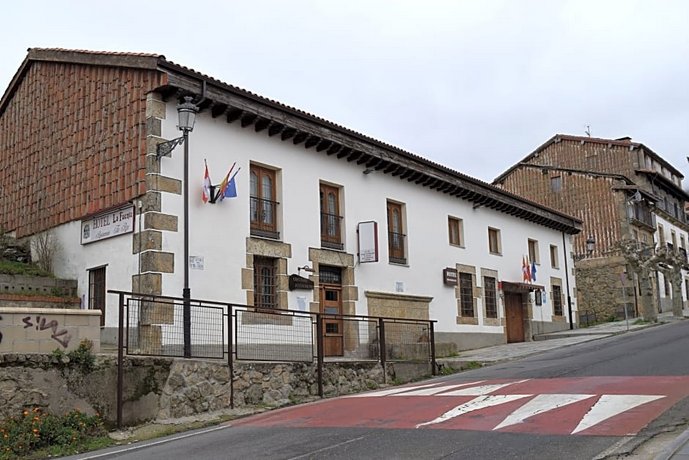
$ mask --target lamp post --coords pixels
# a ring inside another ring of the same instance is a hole
[[[180,143],[184,143],[183,176],[183,239],[184,281],[182,294],[183,300],[183,327],[184,357],[191,358],[191,293],[189,283],[189,183],[188,175],[189,151],[188,135],[193,129],[198,108],[192,101],[192,96],[184,96],[184,102],[177,105],[178,117],[178,129],[183,132],[181,137],[157,145],[157,153],[158,157],[170,154],[173,149]]]

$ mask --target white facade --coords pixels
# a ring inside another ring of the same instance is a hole
[[[659,248],[671,243],[675,250],[679,249],[683,249],[686,253],[689,242],[689,236],[685,230],[663,217],[659,213],[655,213],[655,217],[657,230],[654,234],[654,244]],[[663,312],[672,310],[672,298],[670,280],[665,281],[665,276],[660,272],[656,272],[657,280],[657,287],[658,303],[659,307]],[[683,268],[682,273],[683,286],[681,290],[683,302],[687,302],[687,289],[689,289],[689,272]]]
[[[535,306],[533,293],[524,298],[530,305],[525,320],[532,324],[531,334],[569,327],[567,296],[575,290],[574,279],[565,272],[565,264],[572,268],[570,236],[559,231],[451,196],[381,172],[364,173],[364,166],[283,141],[277,136],[258,135],[253,131],[201,112],[189,137],[189,254],[203,265],[190,268],[189,276],[192,298],[247,304],[246,286],[242,287],[242,272],[247,266],[247,242],[250,236],[249,183],[250,164],[260,165],[276,171],[276,193],[279,240],[290,247],[286,274],[297,274],[299,267],[310,266],[309,248],[321,248],[319,184],[324,183],[339,187],[344,249],[339,254],[354,257],[355,315],[369,315],[366,292],[389,293],[431,298],[428,317],[436,321],[435,332],[451,334],[489,334],[492,342],[505,342],[505,307],[503,291],[497,290],[497,319],[485,320],[482,270],[495,271],[499,282],[522,282],[522,259],[529,254],[528,239],[536,241],[539,257],[535,284],[545,288],[544,304]],[[107,289],[130,291],[132,275],[141,274],[140,256],[133,251],[133,233],[81,246],[79,242],[80,226],[76,222],[60,227],[56,233],[62,245],[59,276],[78,279],[84,305],[88,306],[88,269],[106,265]],[[162,192],[161,213],[179,217],[177,232],[162,232],[162,252],[174,253],[174,273],[162,273],[162,295],[181,297],[183,282],[183,200],[181,194]],[[460,325],[458,309],[458,289],[443,283],[443,269],[460,265],[475,267],[475,322]],[[402,204],[407,264],[390,263],[388,256],[387,200]],[[237,195],[214,205],[201,200],[205,158],[214,184],[218,184],[235,161]],[[358,263],[357,223],[366,221],[378,222],[379,261],[372,263]],[[178,146],[171,155],[160,159],[160,175],[181,180],[183,175],[183,146]],[[318,298],[312,291],[296,290],[288,293],[288,309],[313,309]],[[161,136],[168,139],[179,136],[175,103],[168,103]],[[462,221],[462,245],[449,245],[448,220],[450,216]],[[107,295],[106,327],[117,327],[117,296]],[[561,286],[563,313],[557,322],[553,311],[552,278]],[[500,254],[489,252],[488,227],[500,230]],[[135,232],[141,232],[143,218],[136,216]],[[576,319],[576,306],[573,297],[571,307]],[[551,251],[556,253],[556,261],[551,261]]]

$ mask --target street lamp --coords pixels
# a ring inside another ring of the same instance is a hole
[[[183,132],[181,137],[159,144],[156,151],[158,158],[169,155],[176,146],[183,143],[184,145],[183,196],[183,217],[184,221],[183,226],[184,245],[183,249],[184,271],[184,280],[182,296],[183,298],[183,326],[184,348],[184,357],[191,358],[191,294],[189,284],[189,203],[189,182],[188,177],[189,151],[188,136],[194,127],[196,115],[199,109],[193,102],[191,96],[184,96],[184,102],[177,105],[178,117],[178,129]]]

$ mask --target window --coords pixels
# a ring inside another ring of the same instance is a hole
[[[89,270],[89,301],[88,305],[90,310],[101,310],[100,325],[105,326],[106,284],[106,266],[101,267]]]
[[[493,228],[488,228],[489,250],[491,254],[501,254],[500,230]]]
[[[471,273],[459,273],[460,302],[461,310],[461,315],[464,317],[474,317],[473,292],[473,278]]]
[[[277,230],[277,208],[278,202],[276,202],[276,171],[254,165],[251,165],[250,170],[250,212],[251,234],[275,239],[279,238],[279,234]]]
[[[676,239],[676,234],[674,230],[672,230],[671,233],[671,239],[672,247],[671,249],[675,250],[676,246],[677,248]]]
[[[555,269],[559,269],[558,251],[558,247],[555,245],[550,245],[550,257],[551,267]]]
[[[554,192],[560,192],[562,189],[562,181],[561,176],[553,176],[555,177],[551,177],[551,191]]]
[[[387,201],[387,208],[388,232],[389,260],[393,263],[406,264],[405,239],[403,220],[403,204]]]
[[[452,217],[448,217],[449,244],[457,246],[463,246],[463,237],[462,232],[463,228],[462,224],[463,224],[462,220],[457,218]]]
[[[496,279],[493,277],[487,277],[487,276],[483,278],[484,290],[485,310],[485,314],[487,318],[497,318],[497,312]]]
[[[277,294],[276,259],[256,256],[254,259],[254,306],[258,308],[277,308]]]
[[[327,247],[333,249],[343,249],[341,230],[341,226],[342,218],[340,214],[340,205],[339,201],[340,189],[334,186],[324,184],[320,184],[320,201],[321,223],[321,243],[323,247]]]
[[[553,312],[555,316],[563,316],[562,300],[562,296],[561,287],[558,285],[552,285],[552,292]]]
[[[658,242],[659,242],[661,246],[665,244],[664,230],[662,225],[658,224]]]
[[[539,252],[538,247],[538,241],[536,240],[528,239],[528,248],[529,262],[535,263],[536,264],[540,264]]]

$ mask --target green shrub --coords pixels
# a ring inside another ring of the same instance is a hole
[[[88,416],[76,410],[62,416],[45,413],[40,408],[36,407],[32,409],[25,409],[20,416],[10,418],[0,422],[0,459],[4,460],[20,457],[24,457],[39,450],[48,449],[55,454],[62,455],[72,454],[84,450],[84,445],[93,440],[107,435],[102,420],[99,416]]]

